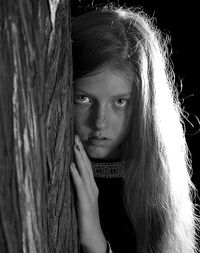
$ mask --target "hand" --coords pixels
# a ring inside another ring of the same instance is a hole
[[[70,169],[75,187],[77,195],[77,201],[76,205],[78,213],[78,222],[80,238],[80,241],[84,249],[88,253],[106,253],[106,241],[101,228],[100,223],[99,213],[98,206],[98,199],[99,191],[95,182],[91,165],[91,163],[84,149],[79,137],[76,135],[74,149],[76,166],[73,162],[70,165]]]

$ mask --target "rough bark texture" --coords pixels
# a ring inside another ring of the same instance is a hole
[[[78,252],[76,217],[73,202],[73,193],[69,173],[69,163],[73,158],[72,154],[73,136],[73,122],[72,83],[70,27],[70,11],[69,0],[19,0],[0,0],[0,253],[7,253],[49,253],[53,252],[72,253]]]

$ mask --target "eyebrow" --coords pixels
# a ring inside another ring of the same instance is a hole
[[[127,92],[129,93],[124,93],[117,95],[112,96],[112,98],[122,97],[126,97],[131,96],[131,92]],[[91,97],[93,97],[95,96],[83,90],[79,89],[78,89],[74,91],[77,92],[82,92],[87,95]]]

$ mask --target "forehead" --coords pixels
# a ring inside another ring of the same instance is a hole
[[[78,79],[74,81],[75,89],[76,90],[80,90],[95,94],[104,95],[116,96],[122,94],[128,93],[131,94],[132,90],[132,79],[133,79],[131,75],[128,75],[119,71],[111,69],[112,68],[107,67],[107,68],[100,69],[93,72],[88,75]]]

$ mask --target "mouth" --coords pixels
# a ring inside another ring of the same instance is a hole
[[[103,146],[107,145],[110,141],[111,140],[105,137],[100,137],[92,136],[94,137],[90,137],[88,140],[88,144],[90,145],[99,146]]]

